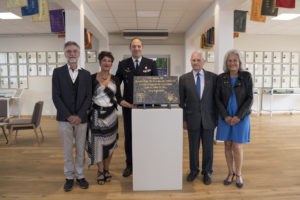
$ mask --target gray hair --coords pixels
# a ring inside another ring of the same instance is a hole
[[[201,50],[196,50],[198,51],[194,51],[191,55],[191,58],[193,54],[196,53],[200,53],[201,54],[201,58],[205,61],[206,61],[205,57],[204,53],[205,55],[205,52]]]
[[[80,46],[74,41],[69,41],[65,43],[64,46],[64,50],[69,46],[74,45],[79,48],[77,49],[80,49]]]
[[[237,55],[239,59],[239,69],[237,70],[242,71],[244,71],[244,64],[241,53],[237,50],[235,49],[234,49],[227,51],[227,52],[224,57],[223,70],[224,72],[228,72],[229,71],[227,65],[227,60],[230,54],[231,55]]]

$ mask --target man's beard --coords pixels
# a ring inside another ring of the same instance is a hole
[[[69,60],[69,63],[77,63],[78,59],[76,58],[69,58],[68,62]]]

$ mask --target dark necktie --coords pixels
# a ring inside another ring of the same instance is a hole
[[[199,95],[200,99],[201,97],[201,84],[200,77],[200,73],[197,73],[197,79],[196,83],[197,91]]]
[[[138,60],[135,60],[135,69],[137,70],[139,66],[138,64]]]

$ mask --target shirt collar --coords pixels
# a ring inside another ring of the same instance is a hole
[[[204,75],[204,70],[202,68],[200,72],[199,71],[201,77],[202,76]],[[197,73],[194,69],[193,72],[194,77],[197,76],[197,75],[198,71]]]
[[[74,71],[81,70],[82,68],[78,65],[76,69]],[[67,64],[68,68],[68,70],[72,70],[73,71],[70,66],[71,65]]]
[[[139,62],[140,64],[142,57],[141,55],[140,58],[136,59],[134,57],[132,57],[133,63],[135,63],[135,60],[138,60],[138,64]]]

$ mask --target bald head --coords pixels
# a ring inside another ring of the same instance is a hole
[[[201,52],[193,52],[191,56],[191,59],[190,59],[192,67],[194,71],[199,72],[201,71],[204,65],[205,61],[203,57],[203,53]]]

